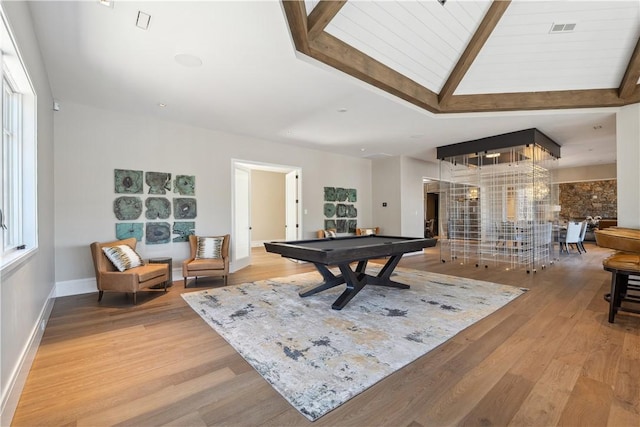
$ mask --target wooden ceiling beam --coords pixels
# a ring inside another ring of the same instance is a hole
[[[312,10],[308,17],[308,39],[313,40],[324,30],[331,20],[335,17],[342,7],[346,4],[347,0],[321,0]]]
[[[470,41],[441,90],[438,98],[441,106],[445,106],[452,96],[491,34],[494,30],[510,4],[512,0],[494,0],[488,10],[478,28],[472,37]]]
[[[306,8],[303,0],[282,0],[282,4],[284,9],[289,28],[297,50],[302,53],[309,54],[308,33],[308,24]]]
[[[447,106],[442,112],[451,113],[504,111],[527,110],[540,110],[609,107],[617,107],[633,103],[640,102],[640,90],[635,90],[629,98],[624,100],[619,97],[617,89],[595,89],[593,90],[578,90],[496,94],[462,95],[453,96]]]
[[[380,89],[433,113],[451,113],[561,109],[609,107],[617,107],[640,102],[640,85],[636,84],[640,76],[640,39],[636,46],[619,89],[605,89],[472,95],[453,95],[454,91],[478,53],[484,42],[495,26],[494,20],[499,20],[510,1],[494,1],[489,9],[498,8],[492,12],[488,12],[484,19],[491,20],[484,27],[491,30],[484,36],[479,29],[474,36],[484,40],[470,43],[465,53],[452,72],[440,96],[394,70],[325,32],[323,30],[344,4],[344,1],[339,1],[340,5],[331,6],[332,1],[321,1],[314,10],[322,4],[328,4],[319,8],[313,26],[319,32],[313,39],[309,38],[309,25],[304,0],[282,0],[283,6],[293,40],[298,51]],[[504,8],[500,13],[501,3]]]
[[[639,39],[633,52],[618,91],[620,98],[625,99],[632,95],[638,86],[638,81],[640,78],[640,39]]]
[[[432,112],[439,112],[437,94],[429,90],[389,67],[381,63],[333,36],[322,31],[315,39],[309,40],[310,56],[330,66],[368,83],[391,94],[399,97],[422,108]]]

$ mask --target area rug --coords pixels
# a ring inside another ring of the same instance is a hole
[[[505,305],[527,290],[521,288],[397,267],[393,275],[395,281],[408,284],[412,287],[406,290],[368,285],[340,311],[330,309],[332,304],[344,289],[344,285],[304,298],[299,297],[298,293],[302,288],[321,282],[321,276],[314,272],[183,294],[183,298],[208,324],[228,342],[290,403],[309,420],[315,420],[394,372],[451,338],[459,332]],[[368,267],[367,273],[377,273],[378,267]]]

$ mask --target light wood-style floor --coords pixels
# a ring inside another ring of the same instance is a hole
[[[609,286],[610,276],[600,264],[610,251],[587,244],[588,253],[563,255],[558,263],[535,273],[441,262],[436,247],[423,255],[405,257],[399,265],[530,288],[526,294],[313,423],[302,416],[188,306],[179,295],[185,291],[180,280],[168,292],[140,293],[137,307],[123,294],[105,294],[102,303],[97,304],[97,293],[57,299],[13,421],[18,426],[92,425],[266,426],[440,426],[444,425],[519,426],[640,426],[640,316],[620,313],[614,325],[607,322],[607,305],[602,296]],[[228,285],[314,270],[312,265],[294,263],[258,249],[254,254],[254,265],[232,275]],[[198,288],[221,286],[219,279],[199,280]]]

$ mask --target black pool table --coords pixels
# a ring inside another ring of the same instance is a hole
[[[332,305],[332,309],[341,310],[367,284],[407,289],[408,285],[392,281],[390,277],[404,253],[419,251],[427,247],[432,247],[436,245],[437,240],[432,238],[416,238],[374,235],[367,236],[352,236],[282,242],[265,242],[266,252],[277,253],[284,257],[305,261],[312,262],[323,277],[323,282],[303,290],[298,294],[302,297],[306,297],[342,284],[346,283],[347,288],[336,300]],[[386,263],[376,277],[365,273],[367,263],[369,259],[389,257]],[[337,265],[341,274],[335,275],[329,270],[328,265]],[[357,262],[355,269],[350,268],[352,262]]]

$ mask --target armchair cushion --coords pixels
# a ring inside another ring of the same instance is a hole
[[[224,240],[223,236],[218,237],[197,237],[197,250],[195,256],[195,260],[206,259],[222,259],[222,247]]]
[[[143,262],[140,256],[129,246],[123,243],[122,245],[106,246],[101,249],[107,257],[120,272],[143,265]]]
[[[211,258],[207,259],[195,259],[189,263],[188,269],[193,272],[207,270],[221,270],[225,268],[225,261],[221,258]]]

